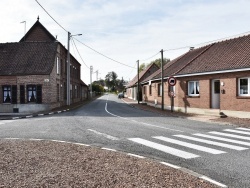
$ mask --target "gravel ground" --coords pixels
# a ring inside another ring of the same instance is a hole
[[[2,139],[0,142],[0,187],[49,187],[110,187],[151,187],[177,187],[181,188],[202,187],[211,188],[215,186],[207,182],[188,174],[148,159],[141,159],[118,152],[104,150],[94,147],[78,145],[70,143],[63,143],[41,140],[43,141],[12,140]]]

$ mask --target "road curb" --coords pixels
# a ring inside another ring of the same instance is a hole
[[[186,168],[169,163],[161,161],[155,159],[149,158],[139,155],[131,153],[126,153],[128,152],[121,151],[114,149],[104,147],[100,147],[93,145],[86,144],[80,143],[71,142],[67,141],[56,140],[42,139],[28,138],[30,139],[22,138],[0,138],[0,139],[11,140],[22,140],[27,141],[25,140],[32,141],[49,141],[53,142],[71,144],[87,147],[92,147],[108,151],[112,152],[116,152],[127,155],[128,156],[137,158],[142,159],[147,159],[158,163],[162,165],[168,166],[168,167],[176,169],[195,177],[208,182],[222,188],[227,188],[228,186],[201,174],[195,172]]]

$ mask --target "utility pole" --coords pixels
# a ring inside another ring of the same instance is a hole
[[[71,88],[70,85],[71,87],[70,82],[70,38],[73,36],[79,36],[83,34],[70,35],[72,34],[69,32],[68,33],[68,44],[67,59],[67,105],[69,106],[71,102],[70,100],[71,100],[70,92]]]
[[[71,34],[72,33],[68,32],[68,44],[67,59],[67,104],[69,107],[70,103],[70,40]]]
[[[137,87],[137,95],[138,105],[139,103],[139,60],[137,60],[137,68],[138,70],[137,71],[138,75],[137,73],[138,78]]]
[[[98,69],[96,72],[96,81],[98,81]]]
[[[161,87],[162,85],[161,90],[162,96],[161,109],[164,110],[164,81],[163,83],[164,79],[164,75],[163,71],[164,73],[163,68],[163,49],[159,52],[161,52]]]
[[[93,70],[93,66],[90,66],[90,98],[92,98],[92,78]]]

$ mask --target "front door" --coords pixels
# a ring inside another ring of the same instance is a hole
[[[212,80],[212,108],[215,109],[219,109],[220,107],[220,80]]]

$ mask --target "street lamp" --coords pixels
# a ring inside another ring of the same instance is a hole
[[[82,34],[71,35],[70,31],[69,33],[68,31],[68,45],[67,60],[67,104],[69,107],[70,103],[70,38],[74,36],[81,36]]]

